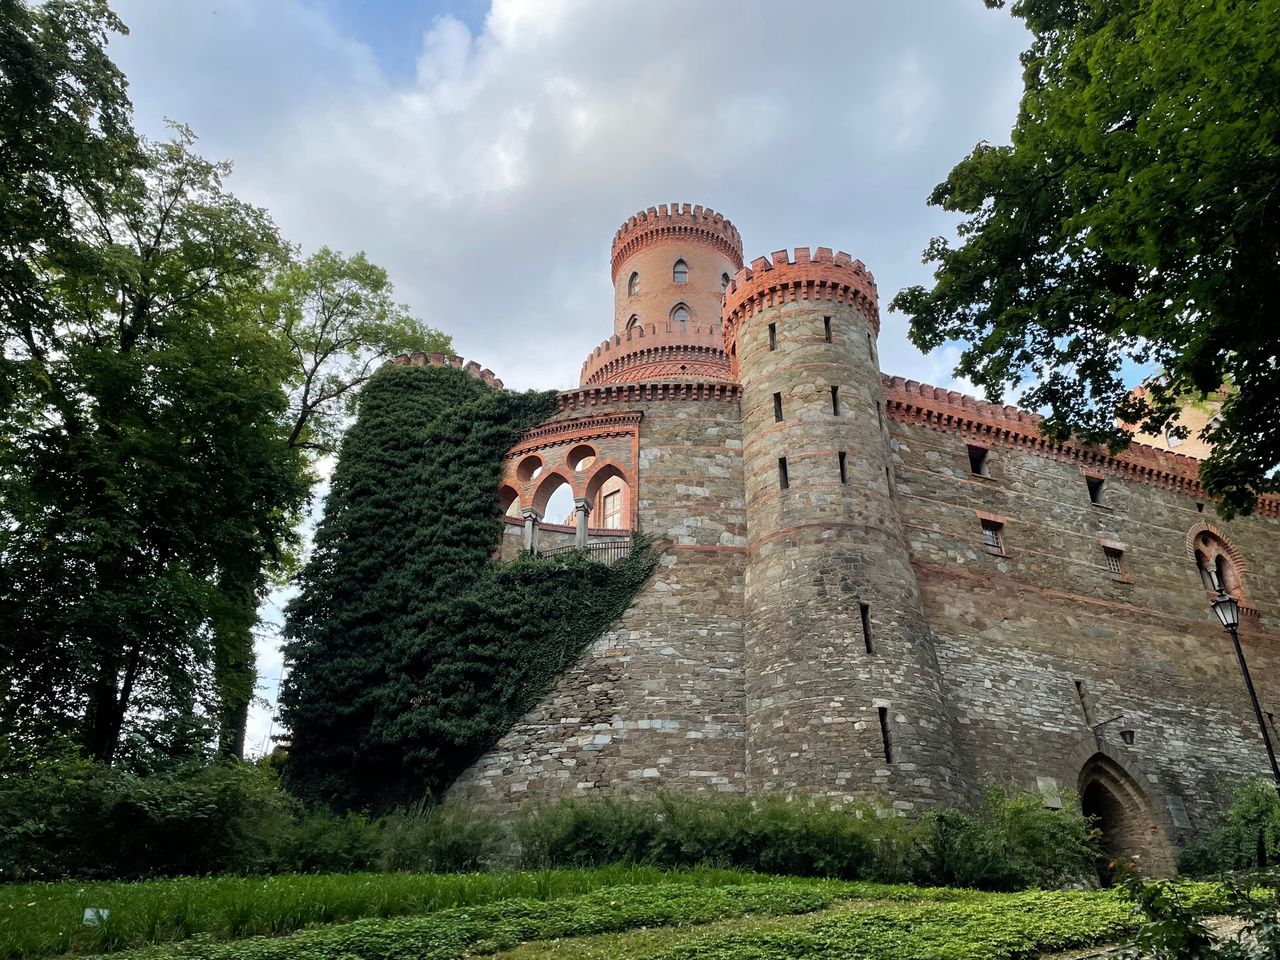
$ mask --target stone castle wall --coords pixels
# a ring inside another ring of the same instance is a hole
[[[861,797],[906,812],[973,801],[989,779],[1040,792],[1049,806],[1079,801],[1106,824],[1109,842],[1154,872],[1171,871],[1177,846],[1212,824],[1235,785],[1267,770],[1266,756],[1227,634],[1215,625],[1195,551],[1230,560],[1233,591],[1246,610],[1240,634],[1269,724],[1280,711],[1280,501],[1266,499],[1252,517],[1222,521],[1197,484],[1197,462],[1174,451],[1138,446],[1118,455],[1042,438],[1036,415],[879,374],[876,290],[870,272],[846,254],[800,248],[757,260],[734,274],[724,297],[721,326],[654,334],[652,357],[643,330],[605,342],[588,361],[581,388],[561,394],[557,416],[526,434],[504,467],[503,506],[511,509],[501,555],[521,551],[555,484],[568,483],[581,504],[590,501],[607,475],[630,491],[629,525],[655,540],[660,565],[633,605],[518,725],[456,782],[452,795],[499,811],[553,797],[691,790]],[[637,214],[615,237],[613,270],[622,284],[639,256],[650,272],[667,270],[673,256],[734,258],[741,247],[732,224],[708,210],[671,208]],[[655,361],[681,363],[714,350],[712,365],[645,380]],[[542,529],[544,547],[573,543],[574,527]],[[573,460],[584,443],[600,453],[591,466],[575,472]],[[579,543],[593,532],[578,513]],[[690,273],[705,284],[710,268]]]

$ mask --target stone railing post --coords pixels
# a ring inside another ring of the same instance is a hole
[[[591,508],[589,500],[585,498],[575,498],[576,530],[575,544],[578,549],[585,549],[588,544],[588,518]]]
[[[537,553],[537,539],[538,527],[542,519],[542,515],[540,511],[532,507],[522,509],[522,515],[524,519],[523,546],[526,553]]]

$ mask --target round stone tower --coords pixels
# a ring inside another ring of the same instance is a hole
[[[785,250],[736,273],[727,290],[723,310],[725,343],[733,375],[743,385],[742,420],[748,551],[745,581],[745,659],[747,714],[747,778],[750,790],[892,798],[898,808],[926,807],[955,796],[959,783],[955,746],[942,694],[940,674],[894,499],[892,458],[875,343],[879,322],[875,282],[861,262],[826,248],[797,248],[792,259]]]
[[[721,330],[721,304],[725,285],[743,264],[740,233],[726,217],[700,206],[672,204],[647,209],[626,220],[617,232],[612,243],[611,268],[615,292],[614,335],[595,349],[584,365],[580,379],[583,386],[634,381],[673,380],[728,380],[729,365]]]

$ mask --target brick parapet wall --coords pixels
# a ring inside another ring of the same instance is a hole
[[[657,364],[675,364],[678,369],[670,375],[677,379],[692,379],[703,376],[719,380],[729,380],[729,365],[718,318],[710,324],[687,324],[683,330],[678,323],[642,324],[604,341],[594,349],[583,365],[580,380],[583,386],[622,381],[656,379],[645,374]],[[694,369],[678,370],[681,363]]]
[[[808,247],[796,247],[794,255],[785,250],[774,252],[771,258],[760,257],[737,273],[726,288],[722,314],[725,348],[730,357],[731,376],[738,378],[738,342],[741,337],[741,327],[756,313],[787,303],[805,301],[852,305],[864,315],[874,336],[879,332],[878,300],[874,279],[863,263],[843,251],[833,254],[831,248],[819,247],[811,255]]]
[[[440,367],[449,366],[463,370],[475,378],[496,389],[504,389],[503,382],[495,376],[493,372],[473,361],[464,361],[462,357],[437,353],[414,352],[392,358],[389,362],[393,364],[412,366],[435,366]]]
[[[728,259],[737,269],[743,262],[741,237],[737,229],[727,218],[711,209],[697,205],[673,204],[664,204],[639,212],[625,221],[615,234],[611,249],[611,276],[616,284],[622,265],[633,255],[651,245],[678,242],[694,242],[710,246]]]
[[[995,443],[1019,448],[1050,459],[1075,463],[1095,471],[1181,493],[1203,500],[1208,498],[1198,479],[1200,461],[1192,457],[1134,442],[1123,451],[1112,454],[1105,449],[1069,441],[1054,441],[1040,432],[1043,416],[1011,406],[992,404],[955,392],[899,377],[885,376],[884,389],[889,415],[894,419],[964,436],[979,444]],[[1262,497],[1256,509],[1263,516],[1280,517],[1280,497]]]

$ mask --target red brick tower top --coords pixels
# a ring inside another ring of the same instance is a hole
[[[627,219],[614,236],[611,253],[611,273],[615,289],[614,335],[599,346],[585,362],[580,381],[585,385],[648,380],[728,380],[728,361],[720,328],[723,291],[742,264],[742,239],[730,220],[707,208],[684,203],[652,207]]]

